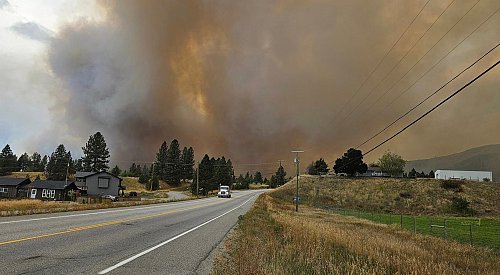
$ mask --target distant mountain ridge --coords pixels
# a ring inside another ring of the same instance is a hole
[[[494,144],[492,145],[487,145],[466,150],[466,151],[445,156],[427,159],[408,161],[405,168],[405,171],[409,171],[413,168],[419,172],[423,171],[427,173],[431,170],[435,171],[439,169],[460,170],[470,170],[493,171],[493,180],[497,182],[500,178],[500,144]]]

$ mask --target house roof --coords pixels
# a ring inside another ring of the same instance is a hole
[[[94,174],[98,172],[85,172],[77,171],[75,175],[76,178],[84,178],[86,177]]]
[[[4,177],[0,177],[0,186],[18,186],[27,184],[31,183],[31,180],[27,178],[20,178]]]
[[[76,187],[75,183],[70,181],[66,183],[66,181],[62,181],[40,180],[35,180],[35,181],[26,186],[27,187],[35,188],[40,189],[40,188],[47,189],[55,189],[62,190],[72,185],[76,188]]]
[[[106,171],[100,171],[98,172],[76,172],[75,177],[78,178],[86,178],[97,174],[104,173],[117,178],[121,181],[123,180],[123,179],[117,176]]]

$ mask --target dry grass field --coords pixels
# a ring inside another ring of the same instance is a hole
[[[245,216],[241,217],[237,229],[225,244],[225,250],[215,258],[213,274],[497,274],[500,269],[500,255],[496,252],[484,248],[461,244],[433,237],[416,234],[400,229],[396,226],[378,224],[365,220],[333,214],[324,210],[302,205],[299,213],[294,212],[293,205],[276,199],[265,193],[259,198],[254,206]],[[272,193],[283,192],[278,190]]]

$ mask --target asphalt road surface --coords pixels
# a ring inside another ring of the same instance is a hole
[[[205,274],[210,272],[211,262],[209,255],[221,242],[230,229],[236,224],[239,215],[245,214],[262,191],[233,192],[233,197],[228,199],[211,198],[173,203],[123,208],[0,218],[0,253],[1,265],[0,274],[157,274]]]

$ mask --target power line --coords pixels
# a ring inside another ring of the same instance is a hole
[[[339,114],[342,113],[346,106],[350,104],[350,103],[356,96],[362,88],[375,72],[383,62],[389,54],[400,41],[402,38],[408,31],[415,21],[419,16],[431,0],[428,0],[413,19],[412,20],[405,30],[393,44],[389,50],[387,51],[374,68],[364,80],[355,92],[343,106],[342,108],[337,111],[334,115],[334,119],[336,119]]]
[[[373,87],[363,99],[343,118],[342,122],[345,123],[351,116],[366,100],[373,92],[375,90],[385,81],[396,68],[400,65],[402,61],[415,47],[420,41],[428,32],[442,16],[455,1],[456,0],[452,0],[448,5],[441,13],[426,30],[411,47],[406,52],[391,69],[377,84],[377,85]]]
[[[476,64],[486,56],[498,47],[500,44],[497,44],[497,45],[484,54],[482,56],[467,67],[458,74],[452,78],[439,88],[417,104],[408,111],[399,117],[391,123],[374,135],[356,147],[357,148],[358,148],[362,146],[381,134],[383,132],[400,120],[405,117],[414,110],[420,106],[424,103],[429,99],[440,91],[450,83],[472,67]]]
[[[392,104],[402,96],[428,73],[439,64],[440,64],[443,59],[444,59],[467,39],[489,20],[500,10],[500,7],[499,7],[489,16],[470,33],[465,37],[453,48],[437,62],[432,66],[406,89],[387,105],[387,107],[391,106]]]
[[[369,112],[373,106],[377,104],[381,99],[383,97],[389,93],[403,78],[407,76],[409,72],[411,72],[416,65],[419,64],[422,59],[438,44],[445,37],[447,36],[450,31],[454,29],[457,24],[462,21],[463,18],[482,0],[478,0],[449,30],[437,41],[434,43],[432,47],[428,49],[426,53],[419,58],[416,63],[414,63],[412,67],[396,81],[381,95],[374,101],[373,102],[366,111],[365,113]],[[453,51],[457,46],[461,44],[461,42],[454,47],[449,53]],[[464,40],[472,34],[475,30],[469,34]],[[437,65],[442,59],[436,63]],[[487,21],[486,19],[483,23]],[[445,57],[447,56],[446,54]],[[431,69],[433,68],[432,66]]]
[[[368,154],[381,146],[391,140],[395,137],[400,134],[413,125],[419,121],[439,107],[455,96],[466,88],[477,80],[483,76],[495,67],[500,63],[500,61],[497,61],[497,62],[484,71],[473,79],[463,86],[458,90],[449,96],[445,99],[415,120],[393,135],[382,142],[365,153],[362,155],[364,156]]]
[[[362,158],[373,151],[394,138],[403,132],[407,129],[415,124],[429,114],[442,105],[462,91],[473,83],[480,78],[490,71],[500,63],[500,61],[498,61],[487,69],[473,79],[463,86],[458,90],[443,100],[438,104],[432,108],[415,120],[390,137],[385,140],[369,150],[363,154],[358,158],[353,159],[347,163],[341,166],[339,169],[343,168],[360,158]],[[329,164],[333,164],[335,162]]]

